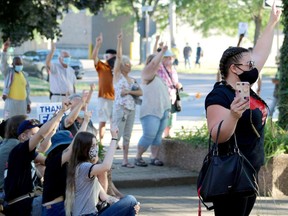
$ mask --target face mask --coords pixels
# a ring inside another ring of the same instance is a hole
[[[90,148],[89,152],[89,156],[90,160],[91,160],[99,155],[98,154],[99,149],[98,145],[96,146],[94,146]]]
[[[71,58],[69,57],[64,57],[63,60],[63,64],[69,65]]]
[[[84,117],[85,112],[81,110],[78,115],[78,117],[83,119]]]
[[[111,69],[115,68],[114,67],[115,61],[116,61],[116,57],[115,56],[113,57],[108,60],[107,61],[107,62]]]
[[[251,85],[257,81],[259,73],[257,68],[253,68],[252,70],[248,71],[244,71],[242,74],[238,75],[239,79],[243,82],[249,82],[250,84]]]
[[[22,71],[23,69],[23,65],[15,65],[15,71],[18,72]]]

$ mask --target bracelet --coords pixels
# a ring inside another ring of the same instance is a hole
[[[112,136],[112,140],[118,141],[118,138],[113,138]]]

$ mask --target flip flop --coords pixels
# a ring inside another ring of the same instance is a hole
[[[120,165],[123,167],[130,168],[135,168],[135,166],[129,163],[124,164]]]
[[[137,166],[143,167],[147,167],[149,165],[141,158],[135,158],[134,160],[134,164]]]

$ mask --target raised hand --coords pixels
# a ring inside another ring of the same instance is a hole
[[[168,47],[166,44],[162,49],[163,53],[167,51]]]
[[[277,23],[280,19],[280,18],[282,11],[281,9],[276,7],[276,5],[275,0],[274,0],[271,11],[270,15],[270,19],[269,21],[273,23]]]
[[[103,38],[102,31],[97,38],[96,36],[96,45],[98,45],[98,46],[102,44],[103,42]]]
[[[4,42],[3,46],[3,50],[5,53],[10,46],[11,45],[10,38],[9,38]]]
[[[96,87],[95,83],[91,83],[90,86],[90,91],[94,91]]]
[[[51,50],[53,53],[56,49],[56,45],[53,41],[51,44]]]
[[[64,100],[63,98],[62,105],[62,109],[65,113],[69,108],[70,110],[71,105],[71,101],[67,98],[65,98]]]
[[[123,36],[122,30],[117,36],[118,41],[119,40],[122,40]]]
[[[92,111],[85,111],[84,116],[84,120],[89,121],[91,119],[92,115]]]

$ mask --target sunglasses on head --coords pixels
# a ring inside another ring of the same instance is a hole
[[[31,125],[39,125],[40,123],[41,122],[36,119],[30,119],[29,122]]]

